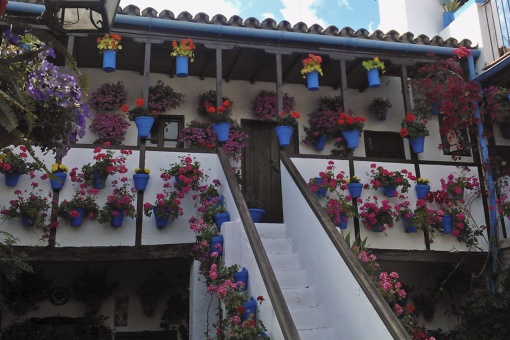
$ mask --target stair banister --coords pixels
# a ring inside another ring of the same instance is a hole
[[[300,340],[299,335],[273,270],[263,246],[261,239],[251,218],[245,201],[234,174],[231,168],[231,165],[225,152],[222,147],[218,147],[218,156],[230,190],[237,207],[240,217],[252,250],[270,299],[284,338],[290,340]]]

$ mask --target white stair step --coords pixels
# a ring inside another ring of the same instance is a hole
[[[256,227],[259,234],[262,239],[277,238],[287,238],[285,226],[284,224],[270,223],[259,223],[261,224],[256,224]]]
[[[282,292],[289,308],[290,309],[304,309],[313,307],[317,307],[315,290],[312,286],[308,288],[282,288]]]
[[[305,270],[286,270],[282,271],[275,271],[275,275],[279,284],[282,289],[287,288],[304,288],[308,287],[308,275]]]
[[[272,238],[274,239],[269,238],[265,239],[265,238],[261,240],[266,251],[266,253],[292,253],[292,245],[289,239],[285,238]]]
[[[268,256],[274,271],[298,270],[300,269],[300,265],[298,255],[294,253],[288,254],[273,253],[273,254],[269,253]]]
[[[325,312],[323,306],[317,306],[301,309],[291,309],[290,312],[293,320],[298,330],[303,329],[324,328],[328,327],[324,318]]]
[[[299,329],[298,332],[300,336],[301,340],[335,340],[340,338],[338,334],[334,334],[334,332],[332,328],[313,328],[311,329]]]

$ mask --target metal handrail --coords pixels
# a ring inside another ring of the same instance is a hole
[[[234,174],[227,156],[222,147],[218,147],[218,153],[219,159],[229,187],[238,210],[244,228],[256,261],[269,296],[283,335],[285,339],[292,340],[300,340],[299,335],[277,280],[254,223],[250,216],[249,211]]]
[[[321,224],[332,243],[358,283],[384,324],[394,339],[411,339],[397,317],[379,292],[362,266],[350,248],[338,232],[325,211],[314,196],[298,170],[285,151],[280,151],[280,159]]]

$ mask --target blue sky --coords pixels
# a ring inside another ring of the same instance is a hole
[[[254,17],[260,20],[271,18],[278,22],[286,20],[293,25],[300,21],[304,22],[309,26],[316,23],[325,28],[332,24],[340,28],[348,26],[354,29],[364,28],[372,31],[376,29],[379,23],[379,17],[378,4],[376,0],[195,0],[179,1],[157,0],[121,0],[120,5],[123,8],[131,3],[142,10],[150,6],[159,12],[165,9],[171,10],[176,15],[186,10],[193,15],[203,11],[211,17],[217,14],[222,14],[229,18],[233,15],[238,15],[244,19]]]

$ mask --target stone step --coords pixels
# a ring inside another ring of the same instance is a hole
[[[327,328],[328,326],[324,318],[325,312],[323,306],[316,306],[314,307],[305,308],[299,309],[290,309],[291,315],[298,330],[306,330],[318,328]]]
[[[289,239],[285,238],[262,238],[262,242],[264,247],[266,251],[266,253],[292,253],[292,245]]]
[[[287,288],[308,288],[308,275],[305,270],[285,270],[283,271],[275,271],[275,275],[279,284],[282,289]]]
[[[300,329],[299,328],[298,332],[300,336],[301,340],[335,340],[341,338],[338,334],[334,334],[334,332],[332,328],[325,327],[323,328]]]
[[[256,224],[256,227],[258,232],[261,239],[287,238],[285,237],[287,237],[286,229],[284,224],[276,223],[258,223],[260,224]]]
[[[297,270],[301,269],[300,266],[298,255],[294,253],[289,254],[273,253],[267,254],[272,266],[274,271],[280,271]]]
[[[290,309],[304,309],[313,307],[317,307],[315,291],[313,287],[309,287],[305,288],[282,288],[282,292],[289,308]]]

